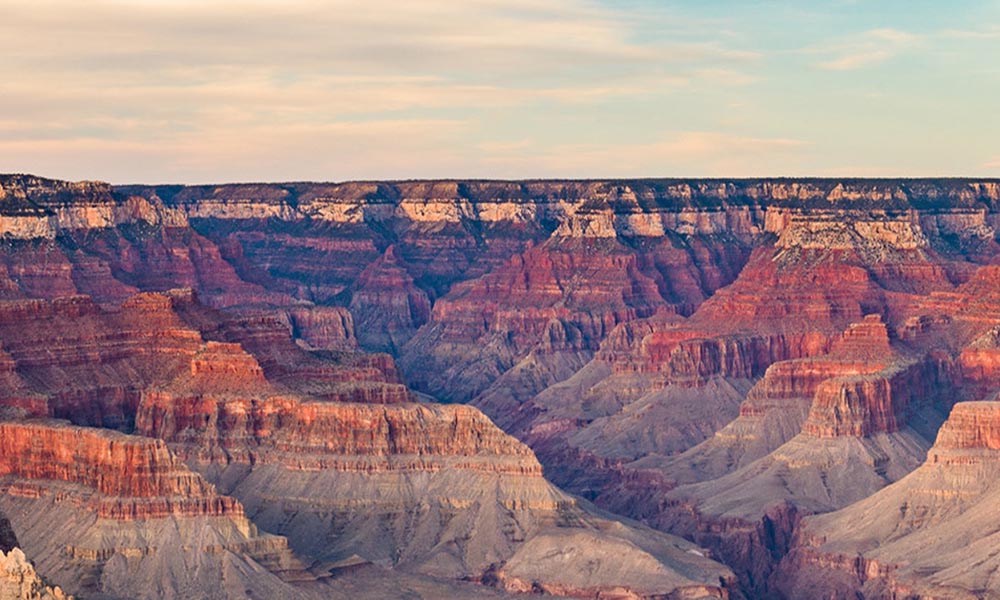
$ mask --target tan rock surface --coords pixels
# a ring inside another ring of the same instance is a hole
[[[956,405],[923,464],[907,477],[840,511],[806,519],[796,546],[782,564],[779,574],[780,587],[792,598],[807,598],[821,592],[825,597],[843,597],[861,592],[868,598],[910,597],[915,598],[991,598],[1000,594],[996,579],[996,536],[991,517],[998,499],[995,482],[998,459],[997,431],[1000,426],[1000,403],[963,402]]]

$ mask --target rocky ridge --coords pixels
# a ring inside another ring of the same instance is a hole
[[[296,597],[296,591],[260,565],[277,572],[305,571],[289,552],[286,539],[262,533],[246,518],[238,501],[217,493],[214,488],[172,455],[162,441],[93,428],[83,428],[50,421],[0,422],[0,440],[5,450],[0,479],[0,508],[9,516],[21,546],[36,558],[38,567],[51,581],[85,595],[106,594],[119,597],[166,598],[190,592],[218,597],[241,597],[244,591],[235,589],[234,578],[243,586]],[[214,576],[229,583],[214,591],[204,583]],[[193,572],[181,565],[191,560]],[[191,548],[186,558],[180,547]]]
[[[295,343],[285,322],[269,313],[224,313],[201,304],[190,289],[132,295],[119,307],[101,307],[88,298],[2,302],[9,391],[3,405],[17,420],[0,424],[0,443],[13,451],[4,465],[3,509],[17,516],[13,526],[48,578],[76,592],[146,597],[152,592],[243,597],[242,589],[269,590],[280,597],[307,597],[323,585],[324,567],[314,574],[302,565],[338,565],[355,560],[442,579],[468,579],[501,585],[501,566],[532,549],[562,547],[557,533],[568,527],[599,540],[634,545],[631,551],[601,558],[591,552],[574,553],[573,561],[653,561],[659,572],[633,584],[612,569],[585,583],[588,590],[623,589],[646,597],[695,587],[722,596],[733,577],[722,565],[690,553],[693,544],[592,511],[547,483],[531,450],[499,430],[473,407],[413,404],[405,388],[396,382],[391,359],[342,351],[310,351]],[[164,586],[153,582],[178,568],[179,549],[196,540],[209,544],[197,578],[170,574]],[[66,416],[83,425],[117,428],[144,436],[28,420],[27,416]],[[70,529],[54,538],[39,514],[60,513]],[[210,593],[206,577],[219,577],[235,583]],[[259,534],[257,528],[289,536],[300,564],[283,537]],[[529,583],[542,585],[546,580],[534,573]]]
[[[839,511],[806,519],[791,552],[779,569],[779,587],[791,598],[815,597],[817,590],[827,598],[853,597],[860,592],[867,598],[982,598],[996,593],[990,580],[995,572],[995,537],[986,517],[996,499],[995,472],[997,461],[1000,404],[988,402],[965,402],[957,404],[923,463],[915,472],[865,499]]]
[[[535,472],[541,467],[478,414],[412,407],[403,381],[443,399],[472,402],[537,452],[547,476],[605,506],[698,540],[728,560],[750,594],[772,593],[772,571],[789,547],[802,514],[829,511],[898,480],[918,465],[953,401],[995,398],[995,329],[1000,323],[997,268],[998,183],[963,180],[668,180],[548,182],[392,182],[203,186],[113,186],[54,182],[28,176],[3,176],[0,203],[0,297],[11,299],[0,357],[0,382],[10,414],[64,416],[81,423],[159,435],[204,476],[241,500],[253,517],[286,528],[292,543],[333,505],[346,529],[322,525],[338,540],[325,556],[335,560],[360,547],[348,530],[393,532],[361,553],[412,572],[476,577],[515,589],[538,583],[553,591],[591,593],[588,582],[537,581],[531,567],[561,547],[544,524],[572,507]],[[508,523],[539,535],[515,534],[500,545],[465,543],[498,522],[481,506],[530,504],[545,499]],[[267,512],[279,489],[297,489],[316,468],[329,479],[324,492],[304,488],[285,513]],[[391,505],[421,506],[420,494],[446,499],[413,526],[393,521]],[[49,317],[36,346],[18,331],[19,320],[37,310]],[[421,493],[370,504],[379,487],[401,481]],[[408,445],[409,433],[426,430],[434,441],[427,447]],[[128,359],[148,339],[157,350],[140,361]],[[608,528],[585,515],[584,539]],[[435,551],[436,531],[450,518],[456,524]],[[401,369],[385,355],[359,355],[357,346],[394,353]],[[462,495],[483,486],[500,491],[486,497]],[[189,287],[195,293],[137,294]],[[106,326],[126,332],[120,337],[97,334]],[[46,365],[46,344],[53,347],[56,367]],[[459,460],[461,478],[442,477]],[[341,445],[318,442],[334,430]]]

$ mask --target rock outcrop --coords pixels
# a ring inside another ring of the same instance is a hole
[[[667,457],[650,455],[630,465],[638,469],[653,469],[667,473],[678,484],[694,483],[720,477],[769,454],[801,432],[813,412],[814,398],[821,386],[826,385],[825,398],[840,392],[836,382],[865,377],[886,369],[893,358],[886,326],[877,315],[867,315],[864,320],[851,325],[832,344],[830,352],[818,356],[774,362],[745,397],[739,408],[739,416],[702,443],[678,455]],[[816,421],[824,410],[818,407]]]
[[[5,600],[72,600],[72,596],[67,595],[58,587],[53,588],[45,585],[21,550],[15,547],[5,553],[0,549],[0,599]]]
[[[738,569],[745,588],[761,595],[770,593],[770,574],[788,547],[798,520],[804,515],[831,511],[855,502],[898,480],[918,466],[951,404],[958,381],[957,370],[949,355],[932,352],[917,359],[909,348],[904,352],[892,346],[886,325],[875,314],[847,328],[825,356],[775,363],[743,402],[740,417],[704,443],[674,457],[649,456],[621,468],[649,474],[661,495],[650,495],[628,478],[607,493],[637,497],[639,515],[669,531],[679,532],[709,547]]]
[[[288,597],[303,596],[270,571],[305,571],[291,554],[284,538],[261,533],[244,515],[242,506],[234,499],[218,494],[214,487],[172,455],[163,441],[49,421],[0,422],[0,444],[5,449],[0,474],[0,507],[10,517],[20,545],[35,558],[40,574],[69,591],[84,595],[106,594],[115,597],[170,598],[185,594],[208,598],[244,598],[263,590]]]
[[[169,516],[242,516],[242,511],[237,502],[215,493],[211,486],[171,455],[162,441],[140,438],[105,430],[73,427],[48,422],[0,422],[0,445],[5,449],[0,462],[0,477],[13,481],[48,480],[66,482],[93,489],[96,493],[86,507],[104,519],[131,520],[161,518]],[[30,490],[30,484],[17,483],[23,488]]]
[[[74,296],[50,301],[38,300],[0,301],[0,327],[2,350],[0,365],[1,405],[32,416],[46,416],[69,419],[75,423],[131,431],[143,390],[194,377],[218,389],[270,380],[323,398],[358,401],[395,402],[408,400],[412,395],[399,381],[392,359],[384,355],[370,355],[348,350],[309,352],[295,343],[287,317],[266,311],[235,315],[205,307],[190,290],[134,294],[117,308],[101,308],[89,297]],[[308,311],[314,331],[306,335],[318,344],[335,345],[341,329],[322,333],[316,320],[317,311]],[[333,309],[335,325],[349,331],[349,321],[341,311]],[[297,308],[289,308],[294,323]]]
[[[999,593],[994,579],[996,543],[989,517],[997,502],[996,476],[1000,455],[1000,404],[989,402],[963,402],[956,404],[924,463],[909,476],[840,511],[805,519],[792,552],[784,559],[778,574],[778,587],[790,598],[830,597],[845,598],[862,594],[867,598],[987,598]]]
[[[405,404],[382,406],[303,401],[282,396],[248,401],[246,392],[228,397],[151,395],[144,398],[136,425],[144,434],[164,439],[197,470],[243,502],[255,524],[289,537],[296,551],[321,561],[341,561],[353,556],[406,571],[448,578],[481,580],[514,589],[523,584],[606,593],[620,589],[646,597],[699,588],[721,596],[720,579],[732,586],[732,575],[713,562],[689,553],[696,548],[669,536],[596,515],[546,482],[531,450],[504,433],[473,407]],[[607,544],[623,545],[613,559],[656,567],[637,582],[629,573],[614,567],[582,579],[586,563],[611,560],[600,553]],[[521,573],[519,565],[542,546],[564,554],[562,574],[539,572]],[[595,542],[592,546],[563,549],[563,534],[571,531]]]
[[[106,540],[79,548],[143,548],[106,558],[100,580],[77,573],[86,589],[121,594],[174,568],[168,557],[187,537],[241,540],[218,531],[240,505],[258,526],[283,535],[300,555],[332,565],[347,590],[371,576],[446,597],[459,587],[440,578],[466,578],[514,591],[541,590],[570,595],[726,595],[735,576],[685,542],[603,514],[549,485],[545,476],[609,508],[693,539],[730,563],[750,596],[807,589],[783,569],[774,575],[804,516],[838,509],[909,480],[954,401],[998,398],[996,329],[1000,324],[1000,183],[974,180],[826,180],[434,181],[117,187],[16,175],[0,179],[0,415],[19,427],[30,417],[55,417],[161,440],[184,461],[162,471],[140,461],[162,488],[150,497],[112,477],[67,482],[57,460],[11,463],[6,477],[56,491],[34,497],[1,494],[21,543],[44,574],[64,572],[58,547],[41,536],[42,522],[23,516],[51,509],[66,517],[68,539]],[[271,596],[289,591],[271,564],[224,550],[202,571],[234,583],[250,573]],[[897,573],[844,589],[874,595],[878,585],[905,596],[913,578],[892,561],[861,569]],[[334,597],[323,566],[308,585]],[[420,393],[481,408],[423,404]],[[169,540],[168,549],[139,543],[157,535]],[[788,560],[812,552],[804,536]],[[212,514],[203,503],[234,503]],[[169,535],[160,525],[186,522]],[[219,593],[239,597],[238,584]]]
[[[431,301],[425,291],[417,287],[394,246],[389,246],[383,255],[364,269],[351,287],[350,311],[357,316],[362,345],[367,349],[398,352],[429,319],[431,312]]]
[[[811,238],[812,230],[797,220],[784,231],[795,233],[772,247],[757,247],[736,280],[710,297],[689,318],[655,316],[641,325],[628,324],[612,335],[596,355],[592,367],[583,369],[562,384],[554,385],[525,404],[517,433],[534,445],[560,484],[569,485],[556,474],[565,467],[559,461],[566,445],[606,458],[637,459],[647,455],[667,455],[686,450],[707,438],[738,416],[738,407],[749,389],[776,363],[826,355],[850,324],[861,322],[866,315],[891,313],[905,294],[881,287],[875,273],[884,257],[871,255],[854,246],[828,248]],[[763,435],[772,441],[753,450],[758,457],[795,435],[813,399],[811,389],[786,413],[774,411],[783,424]],[[761,389],[743,405],[743,421],[733,425],[737,429],[763,416],[753,403],[766,403]],[[636,419],[638,414],[649,414],[653,406],[671,416],[668,429],[645,433],[655,420]],[[930,251],[905,244],[898,250],[913,261],[932,266]],[[727,470],[742,459],[723,449]],[[934,278],[927,285],[953,289],[948,279]],[[617,431],[618,443],[608,443],[605,431]],[[865,355],[846,361],[856,363],[866,360]],[[868,226],[870,221],[858,219],[856,226]],[[545,448],[556,446],[553,460]],[[622,433],[622,428],[636,428],[634,434]],[[852,371],[851,365],[843,365],[845,375]],[[607,374],[585,380],[601,370]],[[623,447],[630,438],[639,442]],[[848,235],[845,243],[857,239]]]

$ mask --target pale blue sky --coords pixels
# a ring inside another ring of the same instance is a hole
[[[653,1],[529,0],[294,0],[278,1],[108,0],[0,1],[0,172],[25,171],[54,177],[132,182],[194,182],[462,177],[516,178],[555,177],[852,175],[861,176],[1000,176],[1000,0]]]

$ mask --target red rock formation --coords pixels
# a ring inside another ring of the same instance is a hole
[[[967,449],[1000,450],[1000,421],[998,417],[1000,405],[978,402],[958,403],[949,418],[941,428],[934,447],[928,457],[928,462],[935,464],[940,463],[957,454],[949,451]]]
[[[457,467],[540,477],[541,468],[527,447],[503,433],[475,409],[462,406],[424,406],[420,405],[380,406],[305,401],[289,397],[180,397],[160,392],[151,392],[144,396],[136,426],[140,433],[170,442],[182,456],[200,461],[253,464],[279,464],[298,470],[328,469],[369,472],[397,469],[434,471]],[[443,457],[460,457],[459,462],[443,461]]]
[[[514,257],[510,262],[482,278],[455,286],[448,295],[436,302],[430,321],[403,351],[401,365],[414,386],[451,399],[471,398],[531,353],[594,352],[617,324],[652,315],[657,311],[686,313],[730,278],[745,258],[738,245],[729,248],[707,239],[693,238],[689,247],[678,249],[662,236],[643,243],[637,250],[619,240],[612,216],[607,210],[577,215],[546,242]],[[495,409],[498,416],[531,396],[526,396]],[[721,264],[708,264],[705,254],[723,259]],[[424,368],[428,360],[439,367]]]
[[[234,317],[203,306],[190,291],[177,291],[166,294],[144,293],[131,297],[115,310],[103,310],[86,297],[71,297],[52,301],[32,300],[0,302],[0,336],[4,340],[0,366],[1,404],[33,415],[66,418],[78,424],[101,425],[130,431],[143,390],[165,386],[177,379],[195,378],[202,392],[261,385],[266,378],[325,398],[385,403],[409,400],[411,394],[399,382],[392,359],[384,355],[364,355],[345,351],[309,353],[293,342],[286,317],[267,312]],[[343,312],[331,309],[342,318]]]
[[[300,306],[295,306],[287,310],[293,337],[304,342],[309,347],[313,349],[330,350],[358,350],[358,344],[355,334],[355,327],[352,315],[348,310],[340,307]]]
[[[411,383],[434,394],[453,399],[471,399],[540,342],[553,320],[568,324],[579,331],[578,345],[594,350],[602,339],[617,323],[651,314],[651,308],[662,301],[652,280],[639,271],[636,259],[619,247],[602,247],[597,254],[590,254],[572,244],[560,242],[530,249],[490,275],[455,287],[450,294],[435,303],[430,323],[404,349],[401,364]]]
[[[629,418],[629,406],[677,396],[676,388],[703,389],[725,378],[752,381],[762,376],[768,367],[780,361],[820,356],[830,351],[836,341],[847,348],[852,342],[839,338],[851,322],[861,322],[865,314],[882,313],[896,303],[878,284],[871,272],[870,256],[852,247],[826,249],[814,239],[804,221],[774,249],[757,248],[736,281],[706,300],[688,320],[654,318],[641,329],[645,335],[637,342],[638,324],[624,330],[625,340],[636,339],[625,347],[613,338],[594,361],[608,361],[610,374],[597,381],[587,381],[583,390],[568,385],[563,388],[572,396],[559,401],[556,387],[533,400],[523,411],[531,416],[523,431],[534,447],[553,447],[555,437],[573,446],[588,439],[580,428],[594,428],[595,417],[620,414],[623,427],[643,427]],[[712,433],[700,431],[696,434],[671,435],[655,451],[664,454],[686,450]],[[797,433],[800,421],[787,424],[758,449],[767,453]],[[871,341],[872,347],[849,361],[858,363],[883,350],[888,343],[884,326],[880,341]],[[542,431],[554,419],[577,424],[551,435]],[[739,457],[728,453],[724,462],[729,470],[739,463]],[[694,429],[680,418],[671,425],[681,430]],[[572,403],[601,408],[597,410],[571,410]],[[572,467],[549,462],[553,470]],[[864,339],[870,334],[860,331],[850,334]],[[812,399],[810,394],[802,397],[806,409]],[[557,450],[552,456],[573,456]],[[847,242],[856,243],[856,237],[848,237]],[[686,409],[686,414],[704,415]],[[745,410],[753,412],[752,401]],[[628,449],[619,453],[630,456]]]
[[[991,578],[996,568],[994,536],[983,525],[994,510],[998,493],[995,475],[1000,464],[1000,404],[989,402],[963,402],[956,404],[923,465],[906,478],[841,511],[805,519],[795,547],[782,563],[775,583],[788,598],[845,597],[860,594],[867,598],[964,598],[986,597],[998,591]]]
[[[0,305],[0,330],[12,370],[17,373],[17,381],[8,381],[3,404],[18,405],[17,398],[34,398],[29,414],[74,419],[77,423],[127,427],[134,415],[139,389],[157,380],[168,379],[185,368],[203,342],[197,332],[189,330],[170,310],[169,303],[152,296],[140,296],[124,304],[120,311],[104,312],[87,297],[69,297],[48,302],[39,300],[8,302]]]
[[[114,432],[43,422],[0,422],[0,444],[5,450],[0,460],[0,476],[13,477],[17,483],[7,486],[7,493],[20,494],[44,493],[45,480],[64,481],[95,490],[98,495],[88,502],[100,518],[132,520],[173,516],[226,515],[242,516],[242,508],[233,499],[218,495],[213,487],[175,458],[162,441],[125,435]],[[37,493],[31,482],[42,482]]]
[[[143,598],[171,598],[183,593],[204,597],[245,597],[246,590],[266,590],[281,597],[298,597],[302,595],[267,570],[310,578],[288,550],[285,538],[259,533],[245,517],[240,502],[217,493],[215,487],[187,468],[161,441],[104,430],[78,427],[55,421],[0,422],[0,444],[5,450],[0,460],[0,506],[12,516],[13,526],[23,547],[36,557],[39,573],[70,591],[89,596],[100,595]]]
[[[1000,380],[1000,327],[993,327],[962,350],[959,359],[959,363],[969,399],[974,400],[987,399],[997,392],[998,384]]]
[[[491,582],[490,569],[512,560],[517,565],[527,540],[559,549],[561,542],[550,538],[568,531],[592,537],[597,543],[568,557],[567,581],[578,581],[579,562],[599,560],[600,548],[609,543],[628,546],[621,558],[627,565],[640,561],[645,588],[653,596],[691,587],[724,594],[717,582],[731,582],[732,576],[689,552],[680,540],[624,527],[587,514],[570,498],[551,487],[541,476],[541,467],[528,448],[502,432],[477,410],[462,406],[408,405],[377,406],[309,401],[285,397],[250,400],[238,397],[190,397],[150,394],[144,397],[137,425],[143,432],[166,439],[189,463],[229,488],[245,502],[254,521],[289,536],[297,550],[326,561],[355,555],[396,564],[399,568],[446,577],[464,577]],[[601,571],[587,579],[594,593],[607,594],[629,583],[621,573]],[[536,579],[546,585],[560,578],[545,573]],[[658,551],[646,550],[646,544],[665,544]],[[374,526],[382,533],[376,536],[364,534]]]
[[[851,325],[833,342],[830,353],[817,356],[776,362],[768,367],[763,377],[750,390],[740,405],[738,417],[704,442],[672,459],[657,459],[652,457],[636,462],[634,467],[640,469],[655,469],[659,476],[673,481],[674,485],[714,479],[765,456],[801,432],[811,411],[818,388],[831,380],[867,376],[883,370],[896,357],[889,344],[887,328],[877,315],[869,315],[862,321]]]
[[[130,187],[53,182],[27,176],[0,176],[0,297],[14,301],[0,307],[0,387],[5,415],[54,415],[130,431],[137,414],[143,431],[157,432],[220,484],[252,500],[253,513],[308,540],[319,514],[341,553],[383,521],[395,546],[365,549],[381,560],[416,565],[420,546],[443,548],[438,532],[448,529],[461,558],[435,554],[435,572],[479,577],[478,567],[510,558],[531,519],[555,519],[562,506],[530,465],[478,415],[460,420],[441,408],[415,410],[390,357],[354,353],[351,320],[363,345],[402,353],[403,373],[421,389],[453,399],[472,399],[541,450],[551,474],[627,511],[634,493],[643,517],[656,520],[665,489],[711,478],[693,493],[670,497],[672,516],[659,523],[704,536],[752,578],[751,592],[766,591],[765,575],[790,533],[792,511],[830,510],[903,476],[954,398],[989,398],[997,394],[995,345],[988,334],[1000,321],[996,232],[1000,185],[987,181],[736,181],[442,182]],[[217,312],[182,294],[132,296],[138,290],[163,290],[180,285],[194,288]],[[489,515],[528,505],[545,510],[504,521]],[[401,507],[434,506],[413,521]],[[956,385],[955,357],[964,380],[951,399],[943,396]],[[671,457],[722,428],[705,446]],[[512,533],[480,545],[485,530]],[[469,489],[499,490],[485,500]],[[96,300],[58,299],[83,292]],[[347,406],[345,399],[387,406]],[[863,317],[880,314],[890,328]],[[530,581],[508,570],[509,581]]]
[[[398,351],[431,316],[431,302],[426,293],[418,288],[402,262],[394,246],[389,246],[381,257],[363,270],[352,287],[350,310],[357,318],[362,345],[367,349],[381,351]]]
[[[833,343],[828,355],[775,363],[744,400],[739,418],[707,441],[678,456],[669,458],[648,457],[620,468],[635,469],[667,496],[648,496],[626,479],[600,497],[606,503],[616,492],[630,495],[636,514],[671,531],[693,537],[735,566],[746,589],[762,594],[768,592],[768,578],[793,533],[798,515],[835,509],[855,501],[904,476],[917,465],[929,445],[923,420],[929,419],[932,434],[936,411],[948,410],[958,374],[948,354],[932,352],[919,361],[902,355],[891,346],[887,327],[876,314],[849,326]],[[918,414],[915,430],[907,425]]]
[[[816,437],[867,436],[879,433],[893,433],[923,408],[932,408],[935,402],[944,402],[944,408],[950,408],[949,392],[955,389],[958,376],[951,360],[947,355],[933,354],[923,361],[915,363],[899,362],[883,370],[864,375],[844,376],[825,380],[817,388],[809,417],[803,427],[803,433]]]
[[[263,369],[253,356],[247,354],[239,344],[209,341],[192,359],[190,367],[190,374],[193,379],[198,379],[214,386],[237,386],[242,389],[264,384],[265,380]]]

